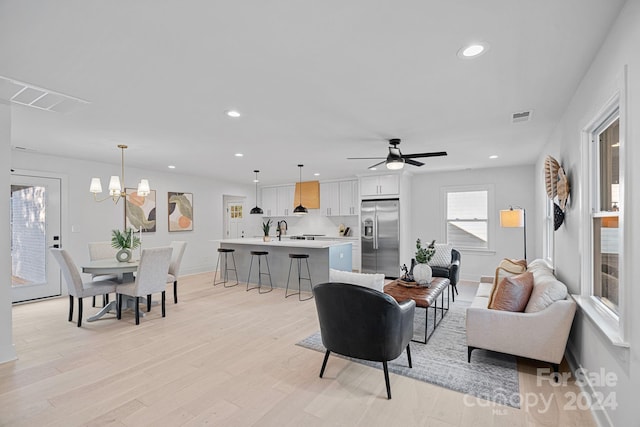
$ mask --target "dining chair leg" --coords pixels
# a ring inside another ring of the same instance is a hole
[[[96,297],[95,294],[92,298],[92,307],[96,307]]]
[[[120,320],[121,318],[122,299],[122,294],[117,294],[116,299],[117,297],[117,319]]]
[[[69,312],[68,321],[71,322],[72,320],[74,304],[74,297],[71,295],[69,295]]]
[[[81,327],[82,318],[83,312],[83,298],[78,297],[78,317],[77,326],[80,327]]]
[[[391,399],[391,394],[389,376],[387,362],[385,361],[381,363],[383,363],[383,367],[386,385],[386,387],[388,399]]]
[[[162,294],[161,300],[162,310],[162,317],[165,317],[166,314],[165,310],[166,292],[163,290],[161,294]]]
[[[407,352],[408,364],[409,368],[412,368],[412,364],[410,348],[410,344],[407,344],[406,351]]]
[[[178,300],[177,293],[177,280],[175,280],[173,285],[174,299],[174,304],[177,304]]]
[[[151,294],[148,294],[147,297],[147,312],[150,312],[151,308]]]
[[[139,325],[140,312],[139,311],[139,302],[140,297],[136,296],[135,299],[135,319],[136,325]]]

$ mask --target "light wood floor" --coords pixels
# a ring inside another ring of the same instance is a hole
[[[392,400],[387,401],[382,371],[335,357],[330,357],[324,379],[318,376],[324,354],[293,345],[318,329],[314,301],[299,302],[296,297],[285,298],[281,288],[266,294],[246,292],[242,286],[232,288],[212,287],[211,273],[181,278],[179,291],[180,301],[176,306],[168,297],[167,317],[163,319],[157,306],[136,327],[132,314],[124,312],[121,322],[111,316],[79,328],[67,321],[68,297],[15,306],[13,310],[14,340],[20,360],[0,365],[0,425],[51,426],[100,425],[143,426],[147,425],[286,426],[580,426],[595,425],[589,412],[562,409],[568,403],[565,394],[580,392],[575,385],[553,386],[547,381],[536,385],[536,362],[519,361],[521,395],[524,400],[535,396],[552,400],[548,410],[540,403],[517,409],[500,406],[423,382],[391,374]],[[85,307],[85,318],[98,310]]]

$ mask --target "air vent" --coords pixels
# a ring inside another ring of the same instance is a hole
[[[520,112],[516,112],[512,114],[512,123],[515,123],[526,122],[530,120],[532,115],[532,111],[522,111]]]
[[[88,101],[39,87],[12,79],[0,76],[0,99],[9,101],[13,103],[42,110],[66,113],[71,112],[89,104]]]

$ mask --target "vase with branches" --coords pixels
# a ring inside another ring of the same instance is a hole
[[[415,281],[421,285],[428,285],[432,279],[432,270],[428,263],[432,258],[436,252],[435,245],[435,239],[426,247],[422,246],[421,238],[416,240],[416,247],[415,260],[417,264],[412,266],[412,274]]]
[[[112,230],[112,236],[111,243],[112,247],[119,250],[116,255],[116,259],[120,262],[126,262],[130,260],[131,256],[131,250],[137,248],[141,243],[140,237],[136,236],[131,228],[128,228],[123,231],[116,229]]]

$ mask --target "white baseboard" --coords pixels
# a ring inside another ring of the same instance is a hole
[[[8,345],[1,346],[0,349],[0,364],[8,362],[15,360],[17,360],[17,355],[14,344],[6,344]]]

